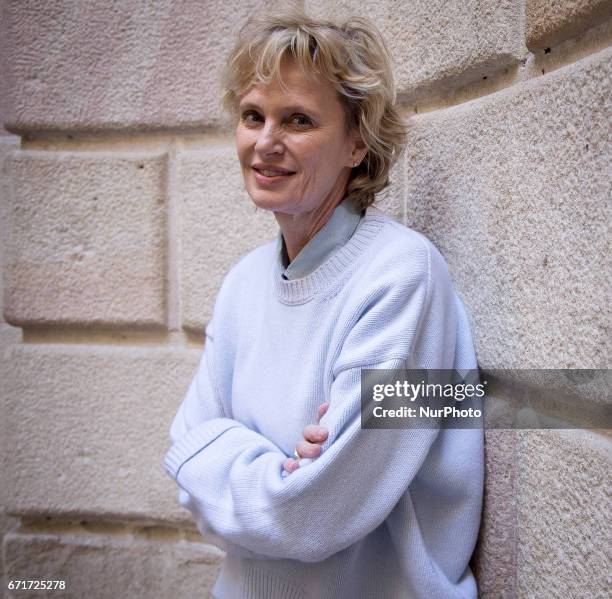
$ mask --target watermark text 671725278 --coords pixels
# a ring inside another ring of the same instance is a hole
[[[7,588],[10,590],[52,591],[57,590],[66,590],[66,580],[57,580],[17,579],[12,579],[7,581]]]

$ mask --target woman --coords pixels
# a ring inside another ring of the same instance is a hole
[[[379,33],[366,19],[352,19],[341,26],[310,19],[299,12],[250,21],[243,30],[227,66],[225,104],[236,117],[236,147],[248,193],[257,207],[272,211],[280,227],[278,238],[243,257],[224,278],[206,334],[205,350],[197,372],[170,428],[172,445],[165,458],[165,469],[178,482],[180,503],[191,511],[201,533],[228,552],[212,593],[219,598],[476,598],[476,585],[468,564],[479,528],[483,471],[482,430],[418,429],[368,430],[360,428],[360,381],[363,368],[476,368],[472,339],[463,306],[454,291],[445,261],[430,241],[371,206],[377,193],[387,185],[389,170],[402,147],[406,130],[397,111],[389,57]]]

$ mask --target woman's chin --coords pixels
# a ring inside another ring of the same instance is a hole
[[[277,194],[263,193],[258,190],[253,192],[249,191],[249,194],[254,204],[259,208],[272,211],[277,211],[287,206],[288,202],[284,197]]]

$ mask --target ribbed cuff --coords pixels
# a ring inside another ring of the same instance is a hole
[[[164,461],[164,468],[172,478],[176,480],[181,466],[188,460],[204,448],[229,429],[244,426],[235,420],[227,418],[215,418],[213,419],[204,421],[192,429],[185,435],[178,440],[167,452]]]

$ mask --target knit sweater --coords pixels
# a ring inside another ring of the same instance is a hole
[[[279,239],[262,245],[242,258],[224,278],[206,333],[205,348],[197,371],[170,427],[171,442],[163,464],[179,486],[179,502],[191,512],[201,534],[228,552],[212,594],[220,599],[472,599],[478,595],[469,563],[479,529],[483,481],[483,435],[480,429],[361,429],[360,373],[362,368],[477,368],[467,315],[455,291],[445,261],[433,244],[424,236],[400,224],[371,205],[349,241],[308,276],[284,281]],[[283,477],[283,465],[323,401],[331,404],[319,423],[330,432],[318,458]]]

